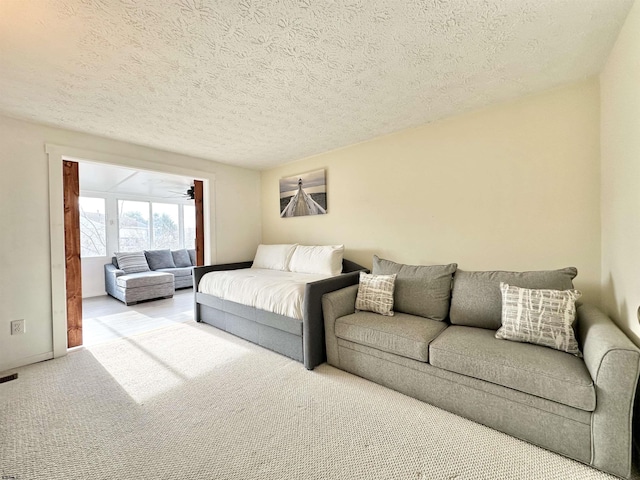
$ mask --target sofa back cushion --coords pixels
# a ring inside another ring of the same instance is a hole
[[[197,262],[196,254],[196,250],[194,249],[187,249],[191,263],[192,266],[196,266]]]
[[[449,311],[452,277],[457,268],[457,264],[421,266],[400,264],[389,260],[382,259],[374,255],[372,273],[376,275],[384,275],[397,274],[394,295],[394,310],[405,313],[419,316],[433,320],[441,321],[447,318]]]
[[[148,265],[151,270],[156,270],[164,268],[176,268],[170,249],[164,250],[153,250],[144,252]]]
[[[174,263],[177,268],[188,267],[192,266],[188,251],[184,249],[177,250],[171,251]]]
[[[454,279],[449,319],[452,324],[497,330],[501,326],[502,304],[502,297],[500,287],[501,282],[523,288],[534,289],[566,290],[573,289],[572,280],[577,276],[577,269],[573,267],[568,267],[560,270],[544,271],[510,272],[506,271],[469,271],[457,270]]]

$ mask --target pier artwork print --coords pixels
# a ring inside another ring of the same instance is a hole
[[[280,217],[286,217],[327,214],[326,178],[325,171],[326,170],[322,169],[311,172],[280,179]]]

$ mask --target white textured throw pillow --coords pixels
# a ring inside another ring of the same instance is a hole
[[[526,289],[514,286],[501,282],[500,287],[502,295],[502,325],[495,335],[497,338],[546,346],[582,357],[572,326],[576,317],[575,301],[583,295],[577,290]]]
[[[384,275],[378,275],[368,274],[360,272],[358,291],[355,306],[356,310],[369,311],[388,316],[393,316],[393,298],[396,278],[398,274]]]
[[[289,268],[289,263],[297,244],[285,244],[267,245],[259,244],[256,255],[251,268],[256,268],[276,270],[287,271]]]
[[[123,270],[126,274],[133,273],[137,273],[150,271],[150,269],[144,252],[140,251],[141,252],[116,252],[115,254],[119,269]]]
[[[293,272],[302,273],[333,275],[338,275],[342,273],[342,265],[344,249],[344,245],[324,246],[308,246],[298,245],[294,252],[289,265],[289,270]]]

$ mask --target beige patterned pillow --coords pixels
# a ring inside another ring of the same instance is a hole
[[[386,275],[374,275],[361,272],[360,277],[358,291],[355,306],[356,310],[369,311],[388,316],[393,316],[393,297],[396,274]]]
[[[500,287],[502,295],[502,325],[496,333],[496,338],[541,345],[570,353],[581,357],[573,327],[576,316],[575,301],[583,295],[577,290],[526,289],[514,286],[501,282]]]

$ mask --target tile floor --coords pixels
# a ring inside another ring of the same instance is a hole
[[[83,346],[89,346],[120,338],[130,336],[177,323],[193,320],[193,288],[177,290],[173,298],[147,301],[128,306],[108,295],[83,299]]]

